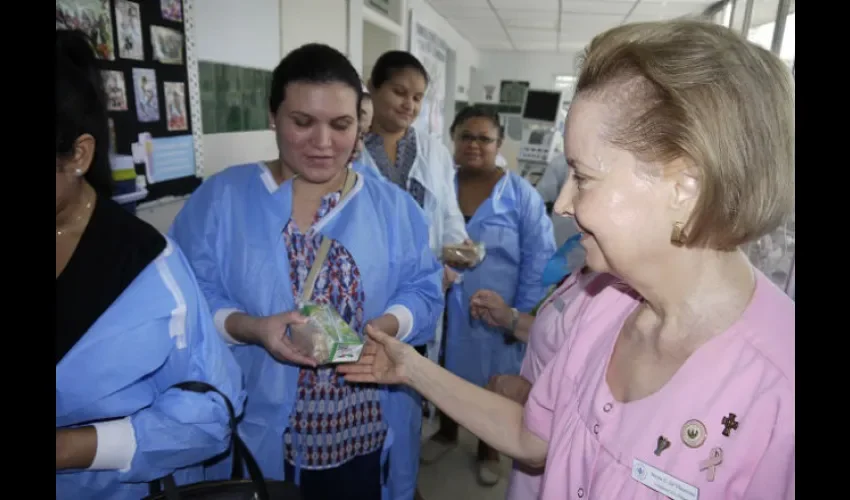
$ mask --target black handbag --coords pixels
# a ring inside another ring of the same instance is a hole
[[[172,474],[149,484],[149,495],[141,500],[301,500],[299,489],[293,482],[278,480],[266,481],[259,467],[250,451],[241,439],[237,431],[237,420],[232,404],[229,399],[216,388],[206,383],[192,381],[175,384],[175,388],[199,393],[214,392],[221,396],[225,401],[230,418],[231,438],[231,447],[233,455],[233,464],[230,480],[208,481],[181,486],[177,486]],[[243,461],[250,478],[243,479]]]

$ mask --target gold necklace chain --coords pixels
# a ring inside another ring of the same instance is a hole
[[[85,212],[76,216],[73,221],[66,224],[64,228],[55,230],[57,237],[62,236],[68,233],[70,229],[72,229],[87,216],[90,215],[92,206],[93,206],[93,201],[89,200],[84,206]]]

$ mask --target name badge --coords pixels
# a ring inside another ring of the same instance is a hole
[[[555,309],[559,312],[563,312],[563,310],[565,306],[563,299],[559,296],[552,300],[552,304]]]
[[[668,497],[673,500],[697,500],[699,497],[699,491],[696,487],[686,483],[660,470],[637,459],[633,459],[632,478],[643,484],[651,489]]]

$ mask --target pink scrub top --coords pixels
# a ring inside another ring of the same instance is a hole
[[[540,307],[530,329],[528,349],[522,363],[520,375],[533,384],[543,371],[546,366],[556,355],[567,336],[567,332],[581,309],[589,300],[591,296],[613,280],[610,275],[591,272],[582,273],[576,272],[567,278]],[[542,474],[532,475],[522,471],[515,464],[510,476],[506,500],[532,500],[538,498]]]
[[[689,500],[782,500],[794,498],[795,436],[795,303],[757,270],[757,283],[751,302],[737,322],[694,352],[663,388],[642,399],[622,404],[614,399],[605,380],[609,359],[624,322],[640,303],[636,294],[622,283],[610,285],[591,299],[567,333],[561,348],[534,384],[524,411],[525,427],[549,444],[539,500],[587,499],[602,500],[684,499]]]

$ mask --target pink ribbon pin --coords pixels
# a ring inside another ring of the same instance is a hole
[[[721,448],[713,448],[710,452],[708,459],[705,460],[700,463],[700,471],[707,470],[707,480],[710,482],[714,481],[716,473],[716,468],[722,463],[723,453]]]

